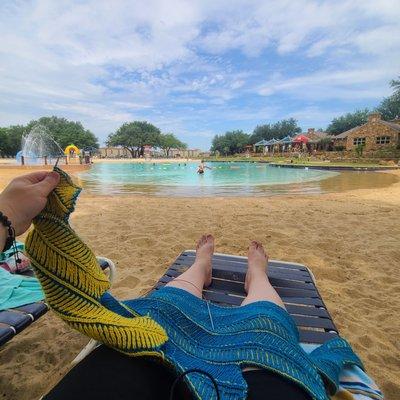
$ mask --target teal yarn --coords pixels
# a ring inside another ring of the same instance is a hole
[[[329,400],[324,382],[331,392],[337,391],[340,370],[347,364],[355,364],[362,368],[362,363],[345,340],[341,338],[334,339],[321,346],[309,355],[300,347],[297,327],[288,313],[280,307],[267,301],[255,302],[242,307],[224,307],[208,303],[181,289],[170,287],[165,287],[144,298],[125,301],[121,304],[108,293],[103,295],[101,302],[104,306],[121,315],[129,317],[130,311],[149,316],[164,328],[169,338],[160,348],[166,362],[172,366],[179,374],[191,369],[198,369],[210,374],[217,383],[221,399],[226,400],[246,399],[247,385],[240,370],[247,366],[253,366],[274,371],[299,385],[315,400]],[[202,374],[190,373],[184,378],[198,399],[216,399],[216,391],[211,381]]]

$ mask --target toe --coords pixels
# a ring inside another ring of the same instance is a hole
[[[198,239],[196,249],[197,247],[197,249],[203,245],[204,239],[204,235],[202,236]]]

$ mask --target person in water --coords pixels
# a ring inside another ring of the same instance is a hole
[[[194,341],[200,343],[201,338],[213,340],[224,339],[224,345],[215,348],[216,357],[225,357],[219,360],[222,369],[226,355],[234,358],[249,346],[262,346],[263,331],[268,326],[265,346],[274,345],[267,340],[284,344],[282,348],[274,346],[270,361],[289,371],[294,360],[293,368],[299,368],[296,373],[311,379],[309,387],[288,374],[279,373],[272,368],[259,368],[254,365],[263,365],[263,353],[249,355],[250,359],[255,356],[258,361],[241,366],[241,377],[231,377],[229,381],[244,379],[247,385],[246,400],[264,399],[267,393],[269,399],[289,399],[298,400],[325,399],[315,378],[315,373],[309,359],[306,370],[301,368],[305,355],[296,349],[297,344],[287,341],[295,327],[280,297],[272,286],[266,274],[267,254],[262,244],[257,241],[251,241],[248,252],[248,267],[244,287],[247,294],[240,307],[229,309],[209,305],[206,321],[202,320],[205,302],[202,298],[203,288],[210,285],[212,276],[212,258],[214,251],[214,237],[210,234],[201,236],[197,243],[195,260],[191,267],[154,294],[142,299],[125,302],[127,307],[137,308],[139,315],[147,315],[152,318],[165,315],[165,329],[172,333],[168,320],[180,309],[181,321],[175,319],[171,322],[179,328],[175,332],[183,343]],[[137,398],[142,399],[209,399],[193,391],[181,380],[173,398],[168,395],[176,382],[176,376],[166,363],[158,363],[150,358],[138,357],[125,357],[104,347],[104,352],[112,352],[119,366],[99,365],[94,357],[96,353],[91,354],[79,365],[90,373],[75,386],[74,379],[64,381],[47,396],[46,400],[78,398],[88,400]],[[17,235],[26,232],[32,220],[45,206],[47,197],[60,181],[56,172],[37,172],[13,180],[0,196],[0,210],[3,216],[0,221],[0,248],[7,246],[7,221],[11,221]],[[244,347],[239,343],[234,352],[229,354],[229,342],[244,334],[248,334]],[[206,346],[198,350],[206,363],[217,361],[209,358],[211,349],[208,341]],[[179,337],[193,322],[201,329],[191,337]],[[179,349],[171,347],[172,351],[165,347],[165,356],[173,360]],[[212,313],[225,313],[221,320],[215,319],[215,329],[211,318],[211,327],[209,319]],[[224,389],[224,382],[218,372],[217,379]],[[233,391],[237,390],[235,384],[227,383]],[[174,346],[173,336],[166,342]],[[210,389],[215,397],[217,385]],[[120,390],[124,387],[129,389],[124,395]],[[147,306],[158,309],[144,311]],[[279,358],[284,357],[285,362],[280,365]],[[106,301],[115,301],[109,294]],[[233,323],[224,323],[233,316]],[[273,329],[275,333],[271,335],[268,329]],[[201,382],[196,387],[205,388]],[[255,333],[258,340],[251,339]],[[181,318],[186,315],[193,319]],[[346,357],[351,358],[351,354],[346,353]],[[182,361],[186,362],[184,353]]]
[[[197,172],[199,174],[204,174],[205,170],[205,169],[209,169],[211,170],[212,168],[205,165],[204,161],[202,159],[201,162],[198,167]]]

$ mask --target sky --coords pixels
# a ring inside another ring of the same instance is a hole
[[[153,123],[165,133],[173,133],[192,148],[208,149],[214,136],[238,128],[250,134],[257,125],[294,117],[302,128],[325,128],[334,117],[363,107],[375,107],[383,97],[392,94],[388,82],[400,75],[400,9],[398,0],[297,1],[207,0],[80,1],[67,0],[17,1],[1,0],[0,8],[0,126],[23,124],[43,116],[55,115],[79,121],[98,136],[101,143],[124,122],[143,120]]]

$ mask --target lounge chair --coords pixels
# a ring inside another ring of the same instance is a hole
[[[319,345],[336,336],[338,332],[316,286],[314,276],[308,268],[301,264],[270,260],[268,274],[271,282],[282,298],[288,311],[294,319],[299,329],[301,343]],[[95,342],[91,340],[85,348],[72,363],[77,363],[44,399],[57,399],[78,398],[82,385],[87,385],[87,380],[95,380],[96,371],[106,367],[109,371],[109,381],[113,380],[113,376],[118,376],[119,381],[125,378],[127,398],[129,398],[129,388],[133,382],[135,368],[140,368],[140,360],[135,363],[129,363],[130,358]],[[211,286],[204,290],[203,294],[206,299],[218,304],[228,306],[235,306],[240,305],[245,295],[244,286],[245,273],[247,268],[247,258],[218,253],[213,255],[213,277]],[[175,261],[151,290],[157,290],[186,270],[194,262],[195,250],[189,250],[180,254]],[[168,386],[173,380],[173,375],[165,377],[165,382],[157,382],[157,385],[162,384]],[[114,398],[110,392],[110,398]]]
[[[43,315],[48,311],[48,305],[43,301],[41,301],[10,309],[0,311],[0,347],[2,346],[19,333]],[[108,270],[110,282],[114,279],[115,273],[115,266],[110,260],[102,257],[97,257],[100,267],[104,270]],[[33,276],[33,271],[29,271],[23,274],[26,275]]]
[[[307,267],[301,264],[269,260],[268,275],[271,283],[281,297],[288,311],[292,316],[300,332],[300,342],[305,343],[321,344],[338,335],[338,331],[318,291],[313,274]],[[242,257],[215,253],[212,261],[213,269],[213,278],[211,286],[203,291],[204,298],[218,304],[228,306],[239,306],[246,295],[244,288],[244,281],[247,268],[247,257]],[[172,265],[161,278],[153,290],[157,290],[186,270],[194,262],[195,251],[189,250],[180,254]]]

